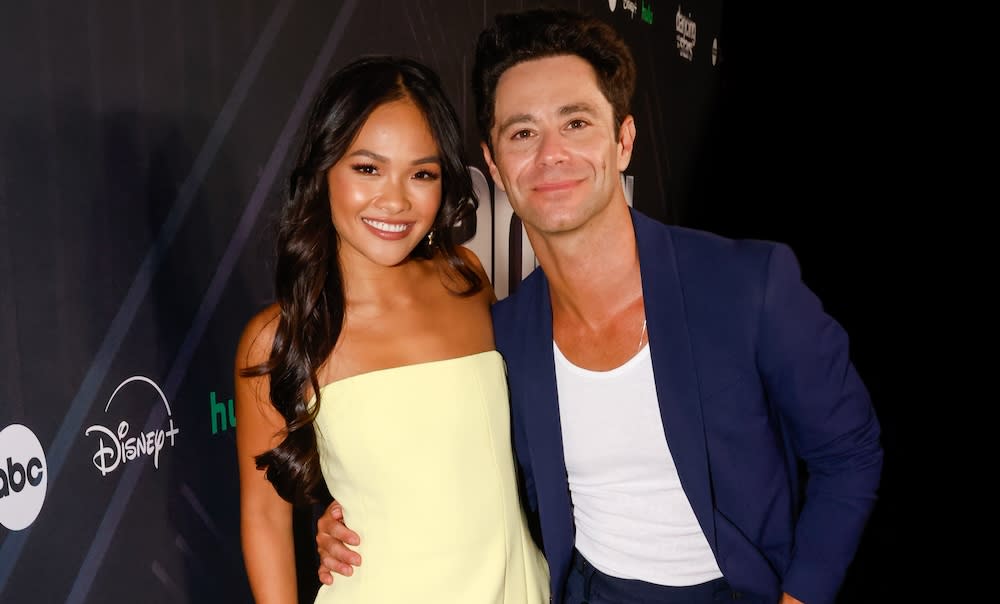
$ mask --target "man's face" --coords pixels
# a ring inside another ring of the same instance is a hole
[[[633,119],[628,115],[619,128],[615,128],[612,106],[599,89],[595,72],[588,62],[575,55],[561,55],[522,62],[510,68],[500,77],[495,94],[495,120],[490,134],[494,153],[483,144],[484,155],[495,183],[505,191],[514,210],[529,229],[545,236],[577,230],[607,208],[616,198],[625,203],[619,176],[629,163],[634,135]]]

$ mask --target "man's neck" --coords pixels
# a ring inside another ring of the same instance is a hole
[[[545,235],[529,230],[529,239],[549,282],[554,313],[572,321],[594,326],[618,314],[642,295],[637,248],[630,212],[623,198],[620,203],[616,201],[609,208],[575,231],[553,235]]]

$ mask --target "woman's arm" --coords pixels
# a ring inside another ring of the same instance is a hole
[[[279,496],[263,471],[256,468],[255,456],[272,448],[282,441],[285,422],[270,402],[268,377],[242,377],[239,370],[261,363],[269,357],[277,323],[277,309],[273,306],[254,317],[246,327],[239,343],[235,367],[235,397],[237,421],[236,436],[240,485],[241,538],[246,569],[255,601],[260,604],[297,603],[297,598],[291,504]]]

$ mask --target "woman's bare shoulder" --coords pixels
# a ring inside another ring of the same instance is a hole
[[[247,323],[242,332],[237,352],[237,369],[258,365],[267,360],[270,356],[280,317],[280,307],[274,303],[257,312]]]

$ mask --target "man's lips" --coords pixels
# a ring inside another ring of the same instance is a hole
[[[536,192],[543,193],[559,192],[571,189],[579,184],[580,180],[574,179],[566,179],[564,180],[547,182],[538,184],[533,187]]]

